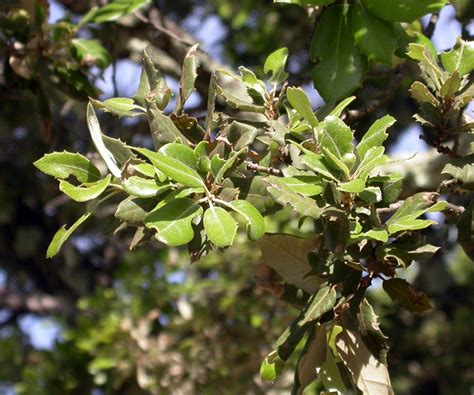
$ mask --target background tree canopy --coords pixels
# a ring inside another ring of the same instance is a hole
[[[0,6],[0,160],[3,168],[0,174],[0,394],[221,394],[298,393],[392,393],[409,394],[464,394],[474,391],[474,337],[471,325],[474,305],[473,122],[469,108],[474,92],[474,4],[467,0],[384,1],[271,0],[112,0],[4,0]],[[378,390],[374,384],[387,370],[389,374]]]

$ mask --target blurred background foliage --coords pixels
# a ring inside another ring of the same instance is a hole
[[[95,218],[77,232],[58,258],[47,261],[44,257],[49,240],[62,223],[71,223],[78,215],[79,207],[58,196],[55,182],[34,169],[32,163],[47,152],[69,148],[88,155],[91,148],[84,115],[87,96],[102,98],[133,94],[138,82],[142,49],[151,44],[160,54],[161,68],[175,87],[181,63],[190,43],[201,41],[199,80],[188,112],[202,118],[210,72],[217,67],[235,68],[243,64],[261,74],[261,63],[270,52],[285,45],[290,51],[290,83],[306,86],[315,105],[322,102],[312,89],[308,49],[314,27],[306,9],[265,0],[159,0],[113,21],[80,26],[81,19],[93,7],[107,4],[101,0],[3,0],[0,5],[0,339],[0,393],[37,394],[284,394],[292,380],[291,371],[271,387],[259,380],[258,371],[262,358],[296,312],[259,286],[259,248],[243,242],[191,264],[185,251],[151,244],[131,252],[127,248],[132,235],[126,232],[113,233],[116,225],[109,215],[115,207],[104,205]],[[417,287],[428,293],[436,309],[422,316],[414,316],[394,305],[376,284],[370,296],[391,344],[389,367],[396,394],[466,394],[474,392],[474,335],[471,327],[474,304],[474,271],[472,263],[454,243],[456,228],[442,225],[426,231],[430,243],[444,246],[429,263],[414,265],[410,273]],[[379,116],[389,113],[399,120],[388,144],[395,149],[412,124],[411,117],[417,108],[406,92],[417,75],[416,67],[395,71],[379,66],[372,68],[353,106],[363,108],[376,97],[383,98],[375,110],[365,112],[350,123],[358,136]],[[147,124],[135,119],[115,119],[105,114],[101,120],[107,134],[136,144],[151,145]],[[407,191],[429,190],[429,180],[437,177],[435,166],[421,180],[418,167],[406,163]],[[455,0],[457,23],[464,38],[471,39],[472,2]],[[85,57],[77,40],[98,40],[106,50],[89,46]],[[423,25],[414,22],[413,29],[421,30]],[[424,161],[433,160],[428,151]]]

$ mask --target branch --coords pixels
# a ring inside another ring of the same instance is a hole
[[[428,24],[424,30],[424,34],[429,38],[431,38],[433,34],[436,27],[437,23],[439,19],[439,15],[435,13],[433,13]]]
[[[5,289],[0,289],[0,307],[10,310],[16,313],[30,313],[40,315],[45,315],[58,313],[63,314],[70,314],[74,311],[74,307],[71,303],[64,299],[48,295],[37,293],[26,294],[22,292]]]
[[[389,81],[388,86],[384,86],[383,89],[377,90],[369,99],[364,106],[358,109],[348,110],[344,111],[342,118],[345,122],[349,124],[374,113],[377,109],[386,104],[393,98],[396,92],[403,81],[407,68],[403,66],[401,66],[393,70],[395,75],[391,75]]]
[[[383,208],[379,208],[376,210],[378,215],[387,215],[392,213],[399,209],[403,204],[406,201],[402,200],[401,200],[391,204],[387,207]],[[465,208],[462,206],[458,206],[452,203],[446,202],[446,207],[444,211],[448,214],[450,214],[458,216],[465,212]]]
[[[267,167],[262,166],[252,162],[246,161],[245,162],[247,169],[259,172],[261,172],[277,176],[281,176],[282,172],[278,169]]]

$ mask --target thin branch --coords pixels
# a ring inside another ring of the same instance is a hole
[[[391,204],[387,207],[383,208],[379,208],[376,210],[378,215],[386,215],[391,214],[396,211],[402,206],[405,201],[401,200]],[[446,207],[443,211],[447,213],[448,214],[452,214],[458,216],[465,212],[465,208],[462,206],[458,206],[448,202],[446,202]]]
[[[424,34],[429,38],[431,38],[435,30],[437,23],[439,19],[439,15],[435,13],[433,13],[428,24],[424,30]]]
[[[254,171],[261,172],[277,176],[281,176],[282,174],[281,170],[273,168],[267,167],[262,166],[252,162],[246,161],[245,162],[248,170],[252,170]]]

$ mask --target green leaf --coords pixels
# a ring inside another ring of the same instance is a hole
[[[334,2],[336,0],[274,0],[274,3],[297,4],[298,5],[328,5]]]
[[[375,240],[379,241],[384,242],[384,243],[388,241],[388,234],[386,230],[384,229],[379,229],[375,228],[365,232],[363,232],[351,234],[351,240],[352,242],[356,242],[365,239]]]
[[[400,231],[409,230],[416,230],[425,228],[436,222],[432,221],[416,219],[427,212],[443,211],[446,206],[446,202],[441,202],[435,203],[435,199],[437,198],[437,194],[420,192],[406,199],[401,206],[386,223],[388,227],[389,235]]]
[[[466,254],[470,259],[474,261],[474,200],[473,199],[469,205],[466,208],[463,214],[459,218],[457,225],[458,233],[458,242],[464,250]]]
[[[205,122],[206,129],[206,133],[208,136],[212,128],[214,111],[215,111],[215,102],[217,94],[217,77],[215,72],[212,72],[209,84],[207,103],[207,110]]]
[[[423,45],[413,43],[409,43],[409,50],[407,54],[410,58],[415,60],[419,62],[420,69],[421,69],[423,78],[424,78],[428,85],[432,90],[437,91],[441,88],[444,78],[443,72],[440,68],[438,64],[437,56],[433,55],[429,49],[429,48]]]
[[[300,195],[295,192],[278,177],[271,176],[267,178],[269,185],[268,190],[274,199],[280,204],[284,206],[289,203],[294,209],[297,212],[303,216],[307,216],[316,219],[320,218],[321,211],[314,200],[309,197]]]
[[[362,160],[354,173],[354,177],[357,177],[365,181],[372,171],[377,167],[385,163],[387,158],[384,154],[385,148],[382,146],[375,146],[366,151],[364,156]]]
[[[392,265],[395,263],[397,267],[401,267],[405,268],[409,266],[413,260],[419,261],[425,261],[431,258],[440,248],[427,244],[415,247],[408,245],[396,244],[394,245],[387,245],[377,248],[376,253],[377,259],[388,262]]]
[[[319,123],[312,109],[309,99],[303,89],[291,87],[287,89],[287,98],[291,105],[312,127],[316,127]]]
[[[271,76],[268,82],[275,84],[280,84],[288,78],[288,73],[285,72],[285,66],[288,56],[288,49],[284,47],[277,50],[271,53],[267,58],[264,64],[264,73],[268,74],[271,73]]]
[[[149,45],[144,51],[143,56],[143,68],[141,73],[139,85],[133,99],[141,105],[147,107],[150,112],[156,111],[156,109],[161,110],[165,109],[169,102],[172,92],[168,87],[164,76],[160,71],[157,65],[162,54]]]
[[[96,115],[93,108],[92,104],[89,102],[87,106],[87,111],[86,116],[89,129],[93,142],[97,150],[106,164],[109,170],[115,177],[120,178],[121,176],[121,170],[118,166],[118,161],[104,143],[103,137],[99,123]]]
[[[183,109],[185,103],[190,96],[194,90],[195,81],[197,77],[197,69],[198,65],[197,60],[195,53],[198,47],[198,44],[191,47],[185,56],[182,69],[180,81],[180,86],[178,99],[176,105],[175,112],[178,113]]]
[[[360,53],[354,42],[349,18],[351,7],[347,5],[336,5],[325,10],[318,24],[310,46],[310,58],[318,64],[313,69],[312,74],[315,87],[326,102],[343,98],[351,93],[361,85],[367,69],[367,61]]]
[[[323,190],[322,180],[319,177],[310,175],[295,175],[297,176],[290,177],[278,178],[278,182],[283,184],[294,192],[295,192],[304,196],[315,196],[321,194]]]
[[[343,111],[349,104],[353,102],[356,98],[355,96],[351,96],[341,101],[328,115],[338,117],[340,117]]]
[[[311,274],[312,268],[308,260],[308,254],[316,247],[314,241],[310,239],[305,239],[289,235],[279,234],[265,234],[258,242],[260,248],[262,252],[262,263],[270,267],[274,270],[287,282],[294,285],[308,293],[313,294],[318,290],[323,280],[316,276]]]
[[[195,153],[193,149],[189,147],[179,143],[170,143],[161,147],[158,152],[162,153],[168,157],[179,161],[188,167],[196,170],[198,166],[198,158]]]
[[[363,4],[374,14],[383,19],[388,21],[411,22],[418,18],[430,13],[437,13],[447,2],[447,0],[387,0],[383,2],[379,0],[362,0]]]
[[[303,152],[306,154],[301,157],[301,163],[305,165],[309,168],[315,172],[320,174],[332,180],[337,181],[339,180],[337,172],[333,170],[324,157],[309,150],[298,144],[292,143],[295,145]]]
[[[319,375],[323,384],[327,388],[332,388],[338,391],[342,394],[346,394],[347,390],[338,367],[335,357],[330,347],[328,347],[326,354],[326,361],[322,366]]]
[[[353,134],[350,128],[341,120],[333,116],[328,116],[320,125],[322,131],[320,135],[320,145],[328,161],[348,174],[356,159],[353,153],[354,146],[352,142],[353,138]],[[341,168],[339,161],[345,165],[345,168]],[[327,156],[325,152],[328,152],[333,155]],[[337,161],[334,160],[335,157]]]
[[[94,23],[99,23],[108,22],[116,20],[125,15],[132,13],[136,10],[150,2],[150,0],[115,0],[102,7],[97,9],[90,15],[87,18],[87,23]],[[86,23],[86,22],[81,21],[81,25],[82,24]]]
[[[143,224],[145,217],[156,205],[156,201],[150,199],[138,198],[130,196],[121,202],[120,202],[115,213],[115,217],[122,221],[124,221],[133,224]]]
[[[91,39],[72,39],[71,42],[73,46],[75,54],[80,63],[88,66],[95,65],[103,69],[112,63],[112,59],[109,53],[102,45],[99,40]]]
[[[137,176],[132,176],[127,178],[122,181],[122,185],[124,189],[128,194],[138,197],[144,198],[157,196],[162,193],[170,189],[171,185],[168,184],[164,185],[159,183],[154,179],[149,179]]]
[[[442,96],[447,98],[455,96],[455,95],[459,90],[461,86],[462,80],[460,75],[458,71],[454,71],[446,80],[443,84],[441,88],[440,93]]]
[[[393,395],[388,371],[386,366],[378,361],[371,353],[362,340],[359,333],[346,329],[337,336],[336,345],[338,354],[349,371],[355,383],[360,391],[365,395],[370,395],[374,394],[381,395]]]
[[[370,148],[377,147],[381,146],[388,136],[387,132],[385,131],[397,121],[394,118],[388,115],[387,115],[382,118],[375,121],[363,137],[360,142],[357,146],[357,150],[359,155],[362,160]]]
[[[147,111],[142,107],[135,104],[133,99],[121,97],[114,98],[108,99],[103,102],[94,99],[90,99],[90,101],[95,107],[122,117],[124,116],[131,117],[143,115]]]
[[[189,198],[177,198],[169,202],[150,212],[145,218],[145,226],[157,231],[156,238],[160,241],[170,246],[177,246],[189,243],[194,238],[194,231],[192,226],[192,222],[194,218],[202,213],[202,208]]]
[[[263,103],[265,99],[267,93],[265,84],[262,80],[258,79],[254,73],[250,70],[245,67],[241,66],[240,65],[239,70],[242,77],[242,81],[246,85],[248,94],[253,98],[253,100],[259,103]]]
[[[435,97],[429,90],[426,85],[418,81],[415,81],[410,88],[410,94],[419,104],[428,103],[436,107],[440,105],[439,101]]]
[[[450,51],[441,53],[441,59],[444,69],[449,72],[453,74],[456,70],[461,76],[467,75],[474,70],[474,42],[470,41],[466,41],[459,39],[455,45]]]
[[[250,240],[255,241],[259,240],[265,233],[265,223],[263,218],[261,214],[252,204],[245,200],[234,200],[228,204],[238,213],[244,217],[247,223],[247,232]]]
[[[392,24],[376,16],[366,9],[362,2],[357,2],[352,15],[352,23],[354,34],[354,38],[362,53],[366,55],[368,59],[375,62],[379,62],[392,65],[394,53],[397,46],[397,40],[394,29]]]
[[[358,193],[363,191],[365,187],[365,181],[362,179],[356,179],[348,182],[340,183],[337,188],[338,190],[349,193]]]
[[[89,184],[89,183],[84,186],[75,186],[64,180],[60,180],[59,187],[61,191],[72,199],[79,202],[83,202],[94,199],[101,195],[105,190],[109,184],[111,179],[111,175],[109,174],[102,180]]]
[[[102,134],[102,139],[106,147],[113,156],[119,165],[123,167],[129,160],[136,157],[128,145],[119,139],[113,138]]]
[[[425,293],[416,291],[406,280],[398,278],[394,278],[383,281],[383,288],[391,298],[393,300],[397,302],[407,310],[414,313],[422,313],[432,309],[433,307],[430,302]]]
[[[447,174],[451,176],[455,179],[462,183],[462,188],[467,190],[474,191],[474,154],[472,154],[467,156],[459,158],[452,159],[448,164],[446,164],[442,171],[442,174]]]
[[[81,183],[100,181],[101,175],[98,169],[85,157],[77,153],[71,153],[66,151],[64,152],[55,152],[45,155],[41,158],[33,163],[41,172],[56,178],[65,179],[72,175]]]
[[[160,152],[155,152],[142,148],[135,148],[135,150],[149,159],[153,165],[165,174],[169,178],[183,185],[183,186],[196,187],[204,186],[203,180],[197,172],[197,171],[177,159],[165,155]]]
[[[48,247],[46,255],[47,258],[51,258],[58,254],[59,251],[64,243],[80,225],[84,222],[92,215],[90,211],[83,214],[68,230],[64,225],[54,234],[53,238]]]
[[[245,147],[238,151],[234,151],[230,154],[229,159],[225,160],[223,164],[219,168],[214,180],[216,184],[221,184],[221,183],[225,176],[229,174],[239,163],[239,159],[246,156],[248,152],[248,148]],[[211,162],[211,169],[212,167],[212,160]]]
[[[210,241],[218,247],[223,247],[230,246],[233,242],[238,226],[236,222],[228,212],[224,209],[219,207],[212,206],[204,212],[203,221],[205,231]]]
[[[278,355],[277,351],[273,351],[265,358],[261,365],[260,370],[260,376],[262,380],[272,382],[280,375],[283,369],[285,363],[281,359]]]
[[[362,192],[358,193],[358,197],[363,200],[370,203],[377,203],[381,201],[382,201],[382,193],[380,188],[378,187],[374,187],[370,186],[365,188]]]

